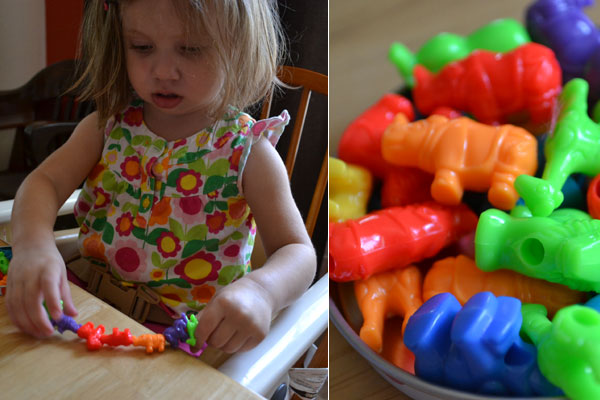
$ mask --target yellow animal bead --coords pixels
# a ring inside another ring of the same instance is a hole
[[[354,165],[345,163],[345,162],[336,158],[329,157],[329,222],[341,222],[348,219],[358,218],[366,214],[368,201],[372,190],[372,178],[371,174],[367,169]]]

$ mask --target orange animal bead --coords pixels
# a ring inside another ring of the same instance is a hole
[[[515,178],[522,174],[533,175],[537,167],[537,142],[535,137],[524,129],[510,125],[492,126],[482,124],[465,117],[450,120],[444,116],[434,115],[424,120],[409,123],[404,115],[398,114],[385,131],[382,141],[382,154],[384,159],[393,165],[417,167],[435,175],[431,188],[431,195],[438,202],[449,205],[456,205],[460,203],[465,189],[480,192],[488,191],[488,198],[491,204],[498,208],[507,210],[513,208],[519,197],[513,185]]]
[[[439,293],[448,292],[453,294],[462,305],[476,293],[486,291],[492,292],[495,296],[509,296],[517,298],[526,303],[535,303],[544,305],[551,316],[562,307],[587,301],[587,293],[573,290],[563,285],[529,277],[510,270],[499,270],[491,272],[482,271],[476,265],[474,260],[463,255],[455,257],[449,257],[435,262],[425,277],[423,287],[423,302]]]
[[[372,349],[378,353],[382,351],[384,326],[385,319],[394,316],[404,316],[403,331],[408,319],[423,303],[421,293],[422,275],[419,269],[413,265],[406,268],[400,268],[376,274],[365,280],[355,282],[354,286],[356,299],[364,319],[364,323],[360,330],[360,338]]]
[[[141,346],[146,348],[146,353],[151,354],[155,349],[159,352],[163,352],[165,345],[165,337],[161,334],[144,334],[140,336],[132,336],[133,344],[135,346]]]

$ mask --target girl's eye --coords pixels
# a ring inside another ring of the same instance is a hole
[[[135,45],[133,44],[129,47],[135,51],[142,53],[148,53],[151,49],[152,51],[152,46],[150,45]]]
[[[201,49],[200,47],[190,46],[183,46],[180,48],[183,53],[191,55],[196,55],[201,53]]]

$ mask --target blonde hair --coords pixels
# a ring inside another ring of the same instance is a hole
[[[183,23],[186,33],[203,31],[212,38],[215,48],[217,66],[223,72],[224,82],[221,93],[212,109],[213,116],[220,117],[230,105],[242,110],[261,100],[276,85],[283,85],[277,78],[277,66],[282,64],[285,44],[275,0],[172,0],[176,11]],[[102,128],[111,116],[123,110],[131,100],[132,90],[128,79],[120,7],[131,0],[110,1],[107,11],[102,0],[93,0],[85,10],[80,37],[79,56],[80,76],[72,88],[81,90],[80,95],[82,100],[94,99],[98,111],[99,123]]]

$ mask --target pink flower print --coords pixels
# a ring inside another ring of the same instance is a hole
[[[180,276],[180,277],[194,285],[200,285],[206,282],[216,280],[218,277],[218,272],[221,267],[221,262],[216,259],[215,255],[211,253],[207,253],[203,251],[200,251],[195,254],[185,259],[175,267],[174,272]]]
[[[252,126],[251,130],[253,135],[256,136],[260,135],[267,127],[267,122],[264,120],[262,120],[257,122]]]
[[[216,190],[209,192],[207,195],[209,198],[214,199],[218,197],[219,191],[217,190]]]
[[[115,241],[114,245],[107,251],[109,260],[112,266],[118,270],[119,274],[123,279],[133,281],[139,281],[142,277],[147,268],[146,259],[146,254],[143,249],[138,248],[137,241],[129,239]]]
[[[200,177],[200,174],[194,171],[191,170],[180,173],[176,183],[177,191],[187,196],[194,194],[198,192],[203,183]]]
[[[213,233],[217,233],[221,231],[224,227],[227,219],[226,214],[223,212],[218,211],[213,214],[207,216],[206,220],[206,224],[208,227],[209,232]]]
[[[128,125],[133,126],[139,126],[142,124],[143,120],[143,108],[141,107],[129,107],[125,112],[123,118],[124,122]]]
[[[152,157],[146,161],[145,166],[145,171],[147,176],[154,176],[153,169],[154,166],[158,159],[157,157]]]
[[[208,132],[204,131],[201,131],[196,137],[196,146],[200,147],[204,146],[208,142],[210,138],[210,134]]]
[[[121,236],[129,236],[134,226],[134,222],[132,214],[128,212],[119,217],[116,221],[116,225],[115,229],[117,233]]]
[[[183,197],[178,199],[174,199],[173,215],[177,217],[178,220],[188,225],[194,225],[203,221],[203,212],[204,204],[200,196],[190,196],[188,197]]]
[[[83,198],[79,198],[74,208],[74,213],[75,217],[77,217],[85,215],[90,211],[91,207],[91,205],[86,201]]]
[[[133,181],[141,177],[141,168],[139,160],[137,156],[130,156],[125,158],[125,160],[120,164],[121,172],[122,177],[130,181]]]
[[[234,171],[239,171],[239,165],[243,151],[243,146],[237,146],[233,151],[231,155],[228,159],[230,163],[230,169]]]
[[[232,244],[234,245],[231,245],[226,248],[225,249],[223,254],[228,257],[235,257],[239,254],[240,248],[240,246],[236,244]]]
[[[157,248],[161,255],[166,258],[176,256],[181,249],[180,240],[171,232],[164,232],[160,234],[157,240]]]
[[[174,142],[173,146],[173,150],[174,149],[181,146],[185,145],[187,143],[187,139],[185,137]]]
[[[222,148],[229,140],[232,136],[233,138],[233,132],[229,131],[226,133],[215,142],[214,147],[218,149]]]
[[[101,188],[99,187],[95,187],[93,191],[93,193],[96,199],[94,204],[94,208],[100,208],[104,207],[109,204],[111,200],[110,198],[110,194],[106,192]]]

